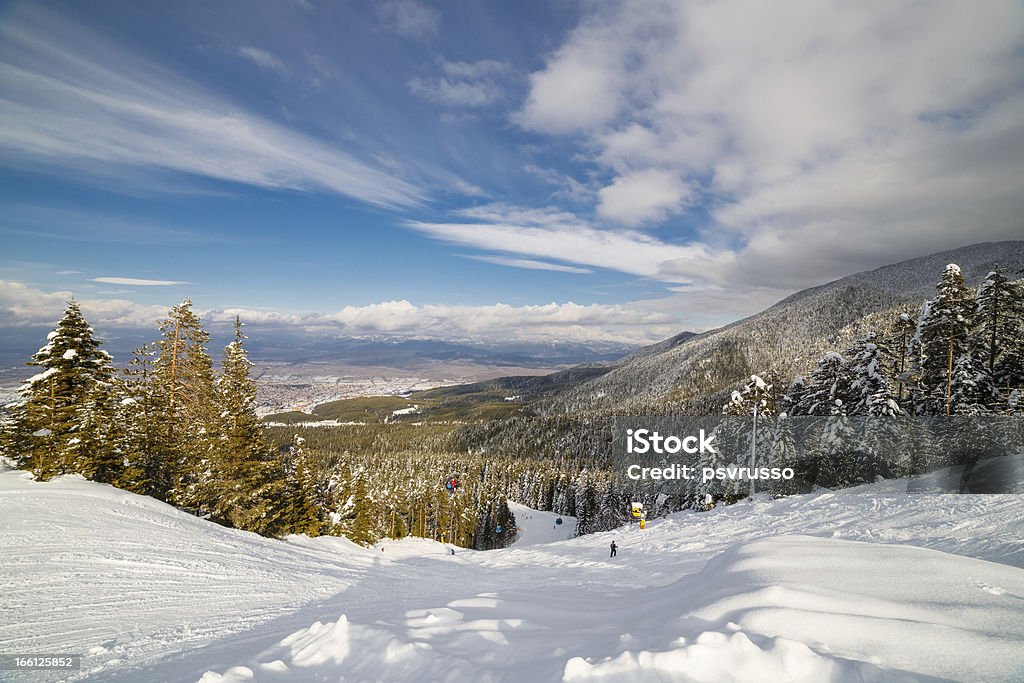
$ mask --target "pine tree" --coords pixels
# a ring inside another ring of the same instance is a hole
[[[806,392],[796,408],[797,414],[823,416],[845,414],[853,401],[852,380],[846,361],[841,354],[834,352],[827,352],[815,367],[807,381]]]
[[[77,302],[71,300],[55,330],[48,335],[47,342],[28,362],[44,371],[25,381],[21,390],[25,402],[15,410],[16,429],[23,444],[20,455],[26,465],[42,480],[63,473],[77,472],[89,477],[109,481],[115,474],[117,462],[113,443],[107,428],[110,423],[112,371],[109,354],[99,349],[100,342],[83,316]]]
[[[902,407],[906,394],[905,387],[909,365],[911,361],[911,343],[915,335],[917,323],[909,313],[903,313],[898,316],[892,332],[890,347],[893,351],[892,358],[892,376],[896,378],[896,400]]]
[[[202,498],[210,501],[211,512],[214,516],[239,528],[264,533],[274,526],[283,513],[280,509],[288,503],[280,497],[284,473],[272,457],[264,436],[263,426],[256,413],[256,386],[250,376],[251,363],[244,347],[244,336],[240,319],[236,317],[234,339],[225,347],[221,373],[216,385],[216,397],[219,410],[218,443],[209,458],[212,476],[198,486],[203,490]]]
[[[793,469],[795,476],[791,480],[781,479],[775,484],[773,493],[780,495],[790,495],[806,492],[810,490],[816,477],[816,472],[812,467],[814,462],[807,458],[800,458],[797,450],[792,418],[784,413],[777,418],[772,434],[771,454],[770,459],[772,467]]]
[[[367,489],[365,477],[357,476],[355,482],[355,489],[353,495],[353,501],[354,515],[351,523],[345,535],[353,542],[363,545],[370,545],[378,539],[373,527],[373,515],[372,504]]]
[[[580,536],[594,532],[596,528],[596,519],[598,515],[598,500],[591,474],[584,469],[577,481],[575,492],[575,509],[577,520],[576,535]]]
[[[859,339],[845,354],[848,359],[848,366],[850,382],[850,401],[845,414],[852,415],[890,416],[902,414],[892,382],[888,375],[889,369],[893,367],[893,353],[884,341],[875,333],[868,333]]]
[[[188,298],[170,309],[167,318],[159,324],[164,337],[158,342],[159,354],[155,368],[155,379],[161,402],[166,408],[166,414],[162,416],[170,455],[168,462],[172,486],[168,496],[171,502],[200,514],[209,512],[213,504],[209,496],[209,481],[214,477],[212,461],[217,443],[218,413],[216,409],[213,366],[206,349],[209,339]]]
[[[799,414],[799,406],[803,401],[808,389],[806,378],[802,375],[797,375],[786,390],[783,396],[780,404],[781,412],[791,416]]]
[[[974,319],[974,296],[965,283],[960,268],[955,264],[948,264],[938,285],[936,297],[925,304],[918,322],[917,341],[919,345],[918,369],[921,389],[915,407],[917,414],[934,415],[949,415],[955,412],[953,400],[956,390],[954,386],[954,368],[959,358],[972,353],[971,332]]]
[[[172,455],[163,421],[167,416],[166,395],[159,391],[155,380],[156,344],[144,344],[135,350],[119,386],[119,399],[115,409],[116,421],[119,427],[118,449],[123,460],[123,469],[115,483],[118,487],[165,501],[172,485],[169,463]]]
[[[280,504],[273,508],[277,515],[266,524],[266,535],[281,536],[289,533],[316,536],[321,534],[327,525],[322,523],[321,512],[326,512],[336,491],[344,491],[339,471],[324,492],[322,502],[315,499],[311,464],[304,439],[295,433],[290,444],[279,451],[281,458],[278,465],[281,474],[275,481],[273,490],[280,492],[270,498]],[[333,515],[332,524],[337,525],[341,520],[341,515]],[[334,469],[341,470],[340,465]]]
[[[979,350],[978,357],[997,386],[1008,395],[1014,389],[1024,385],[1024,285],[1021,281],[1013,282],[1008,280],[1003,269],[998,268],[988,274],[978,291],[975,313],[975,343]],[[1002,411],[1006,406],[1005,397],[990,405],[990,409]]]
[[[753,414],[756,406],[758,415],[769,416],[775,415],[778,411],[779,403],[777,396],[777,388],[780,386],[777,373],[772,370],[762,375],[752,375],[741,390],[733,392],[729,403],[723,406],[723,415],[744,416]]]

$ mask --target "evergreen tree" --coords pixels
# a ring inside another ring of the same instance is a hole
[[[958,388],[954,386],[954,369],[959,359],[973,352],[970,334],[974,319],[974,296],[965,283],[960,268],[955,264],[948,264],[938,285],[936,297],[925,304],[918,322],[917,341],[919,348],[918,367],[921,388],[915,409],[918,414],[933,415],[949,415],[955,412],[953,400]],[[968,363],[964,371],[976,369],[972,363]],[[963,371],[959,377],[964,378]]]
[[[168,496],[171,502],[199,513],[208,513],[213,505],[208,484],[214,476],[212,461],[217,443],[218,412],[216,408],[213,365],[206,349],[209,339],[188,298],[170,309],[168,317],[159,324],[164,337],[158,342],[159,354],[155,367],[156,388],[160,395],[160,403],[166,406],[166,414],[162,417],[170,456],[168,462],[172,486]]]
[[[799,406],[803,401],[808,389],[806,378],[802,375],[797,375],[786,390],[781,401],[781,412],[790,415],[795,415],[799,414]]]
[[[277,503],[272,509],[275,514],[264,522],[265,531],[259,532],[274,536],[282,536],[289,533],[319,536],[327,525],[322,523],[320,512],[325,511],[333,500],[333,491],[339,488],[337,479],[324,488],[325,495],[319,507],[312,498],[313,480],[310,474],[310,463],[303,438],[295,433],[290,444],[278,451],[282,456],[278,464],[280,476],[273,479],[268,494],[269,499]],[[340,516],[334,516],[331,523],[340,523]]]
[[[978,358],[995,384],[1007,394],[1014,389],[1024,385],[1024,285],[1021,281],[1014,282],[1007,280],[1004,270],[998,268],[988,274],[978,291],[975,314],[976,325],[975,332],[976,345],[979,349]],[[1002,401],[997,401],[988,407],[1000,411],[1006,408],[1005,396]]]
[[[892,332],[890,347],[893,351],[892,356],[892,376],[896,378],[896,400],[902,407],[906,395],[905,386],[907,379],[906,373],[908,372],[911,361],[911,343],[915,336],[917,323],[909,313],[903,313],[898,316]]]
[[[845,360],[841,354],[834,352],[828,352],[820,360],[808,379],[806,391],[796,409],[798,415],[816,415],[821,416],[845,414],[853,401],[852,378]]]
[[[240,528],[256,530],[268,520],[278,517],[274,506],[285,504],[272,498],[278,492],[274,482],[284,474],[270,456],[269,447],[264,438],[263,426],[256,413],[256,386],[250,376],[251,363],[244,347],[244,336],[240,319],[236,317],[234,340],[225,347],[222,365],[222,372],[217,383],[217,401],[220,412],[219,438],[220,442],[211,457],[211,466],[214,476],[206,482],[207,490],[204,497],[213,501],[212,514]]]
[[[729,403],[723,407],[723,415],[744,416],[753,414],[756,406],[758,415],[769,416],[775,415],[778,411],[779,405],[777,390],[779,386],[778,375],[773,371],[769,371],[761,376],[753,374],[741,390],[733,392]]]
[[[365,477],[357,476],[355,480],[355,488],[353,494],[353,517],[345,535],[353,542],[363,545],[369,545],[375,542],[378,537],[373,528],[373,511],[366,484]]]
[[[575,508],[577,520],[576,535],[579,536],[595,532],[598,514],[598,502],[596,490],[590,473],[585,470],[580,473],[575,490]]]
[[[113,373],[109,354],[99,349],[100,342],[83,316],[77,302],[70,301],[55,330],[48,335],[47,343],[33,355],[30,365],[42,368],[42,372],[25,381],[21,389],[24,402],[15,409],[16,432],[23,445],[19,452],[21,464],[30,468],[38,478],[45,479],[59,474],[77,472],[89,477],[109,481],[115,474],[117,462],[108,428],[112,417],[110,396]]]
[[[166,395],[160,392],[155,381],[156,344],[145,344],[135,349],[119,388],[119,397],[115,412],[119,426],[118,449],[123,460],[123,469],[114,484],[127,490],[165,500],[172,485],[168,463],[172,455],[163,422],[167,414]]]
[[[850,383],[850,401],[845,414],[854,415],[890,416],[902,414],[892,382],[888,374],[889,368],[893,367],[893,353],[881,338],[874,333],[868,333],[857,341],[845,354],[849,360],[848,364]]]
[[[813,467],[814,462],[807,458],[800,458],[797,450],[792,418],[784,413],[777,418],[772,434],[771,455],[770,459],[772,467],[793,469],[795,476],[792,480],[781,479],[775,483],[775,488],[773,492],[779,495],[790,495],[806,492],[810,490],[816,477],[816,471]]]

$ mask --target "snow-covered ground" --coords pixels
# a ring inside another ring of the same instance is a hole
[[[0,653],[83,653],[82,672],[21,675],[10,680],[173,681],[648,681],[1011,681],[1024,679],[1024,505],[1017,495],[968,496],[891,494],[883,485],[857,495],[824,493],[774,501],[760,499],[702,514],[684,513],[636,527],[548,544],[540,533],[550,530],[547,514],[514,507],[524,531],[515,547],[479,553],[414,538],[363,548],[332,538],[275,541],[205,523],[161,503],[72,477],[37,484],[22,472],[0,472]],[[620,545],[617,558],[607,557],[611,539]]]

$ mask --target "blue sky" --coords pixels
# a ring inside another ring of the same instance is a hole
[[[0,327],[48,323],[72,293],[98,325],[148,325],[168,306],[187,294],[212,321],[233,316],[328,334],[387,334],[480,339],[651,341],[685,329],[702,329],[747,315],[798,289],[886,263],[974,242],[1019,237],[1024,157],[1023,14],[1018,3],[908,5],[831,3],[659,2],[293,2],[68,3],[6,2],[0,11]]]

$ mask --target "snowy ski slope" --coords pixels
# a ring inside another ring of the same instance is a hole
[[[0,653],[83,653],[83,670],[76,673],[0,674],[10,680],[169,681],[621,681],[1001,681],[1024,680],[1024,506],[1016,495],[944,496],[887,493],[885,484],[854,494],[824,493],[774,501],[761,499],[701,514],[683,513],[635,527],[559,542],[516,545],[502,551],[474,552],[415,538],[364,548],[334,538],[271,540],[204,522],[150,499],[70,476],[39,484],[20,471],[0,471]],[[607,545],[614,539],[621,549],[609,559]]]

